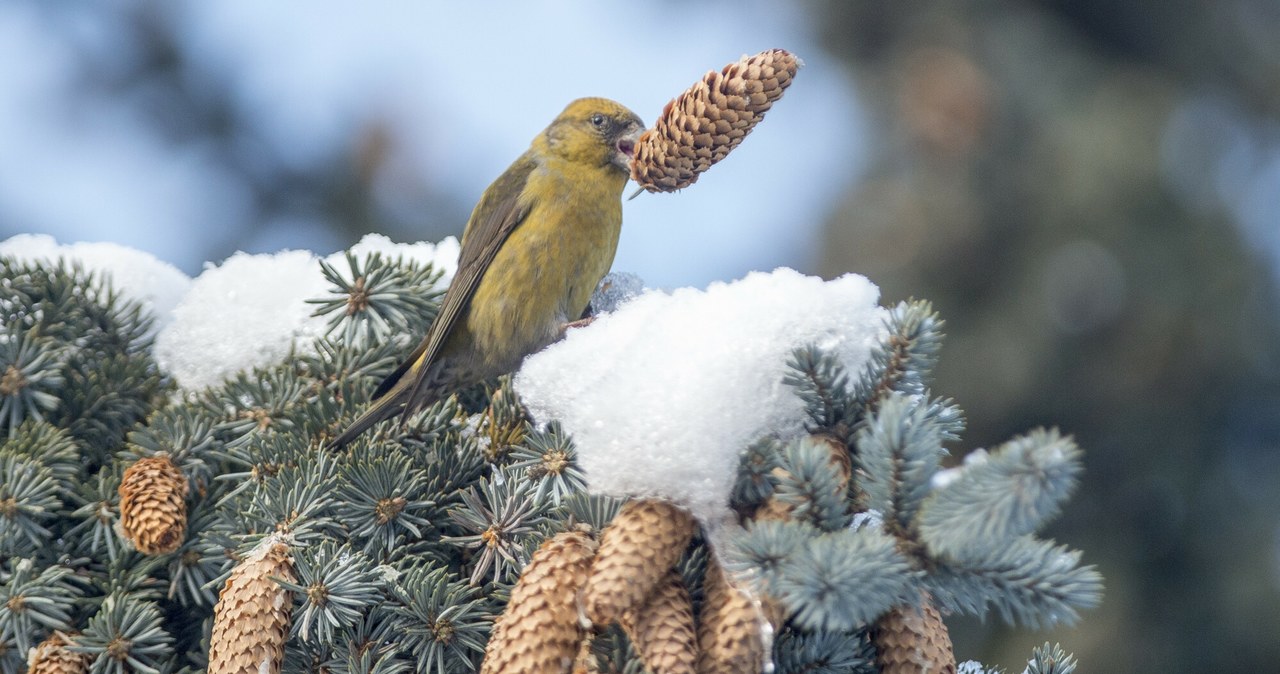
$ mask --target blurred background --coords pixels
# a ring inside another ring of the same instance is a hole
[[[458,234],[477,196],[571,98],[588,95],[615,97],[651,123],[665,102],[710,69],[769,47],[786,47],[807,61],[795,84],[749,141],[688,191],[628,201],[616,270],[634,271],[654,287],[699,286],[782,265],[830,277],[852,271],[870,276],[890,302],[914,296],[931,299],[949,324],[936,390],[966,407],[971,427],[959,452],[1000,442],[1035,425],[1058,425],[1087,450],[1084,485],[1048,534],[1083,551],[1108,579],[1104,603],[1073,627],[1036,631],[952,618],[957,655],[1019,671],[1034,644],[1059,640],[1093,672],[1273,671],[1280,660],[1280,329],[1280,0],[1201,0],[898,2],[524,3],[479,7],[415,3],[75,1],[0,1],[0,236],[47,232],[62,242],[106,240],[149,251],[192,275],[233,253],[307,249],[323,254],[349,246],[369,231],[411,242]]]

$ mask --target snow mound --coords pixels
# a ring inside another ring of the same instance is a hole
[[[884,310],[877,306],[879,289],[864,277],[850,274],[828,282],[783,268],[770,273],[752,273],[734,283],[714,283],[705,290],[648,291],[584,328],[572,330],[565,339],[526,359],[514,382],[518,393],[538,423],[558,419],[573,436],[591,491],[617,496],[665,497],[687,507],[699,520],[714,525],[725,520],[740,452],[750,443],[767,434],[786,436],[802,432],[805,416],[802,403],[791,388],[782,383],[792,349],[814,343],[837,357],[854,373],[862,368],[883,330]]]
[[[79,263],[85,270],[109,277],[112,287],[124,296],[139,302],[156,320],[154,330],[162,330],[172,319],[172,312],[191,285],[192,280],[174,266],[160,260],[148,253],[110,242],[84,242],[60,245],[50,235],[18,234],[0,243],[0,255],[26,262],[60,261]]]
[[[238,372],[283,361],[294,348],[311,349],[311,341],[325,333],[328,319],[312,315],[316,308],[306,300],[325,297],[330,291],[316,256],[306,251],[285,251],[273,254],[236,253],[218,266],[209,265],[196,279],[173,313],[173,322],[157,336],[155,353],[158,364],[172,375],[181,388],[193,391],[216,385]],[[447,284],[456,266],[459,245],[452,236],[439,243],[394,244],[386,236],[370,234],[351,249],[358,260],[375,251],[393,259],[400,258],[433,264],[446,273],[440,284]],[[342,251],[324,258],[347,278],[351,273]]]

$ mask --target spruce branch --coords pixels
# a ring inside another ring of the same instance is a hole
[[[586,489],[586,479],[577,462],[577,453],[572,440],[557,422],[553,422],[544,430],[531,430],[524,436],[522,444],[514,448],[510,456],[510,468],[524,472],[525,477],[536,482],[535,498],[540,501],[549,501],[558,506],[568,497]]]
[[[900,303],[890,310],[885,322],[888,337],[873,351],[871,359],[858,380],[855,388],[856,398],[872,406],[892,391],[910,395],[924,395],[941,348],[944,323],[933,310],[931,303],[918,299]]]
[[[511,376],[504,376],[499,378],[497,387],[490,391],[488,404],[480,415],[477,430],[482,451],[487,461],[491,463],[503,463],[517,445],[522,444],[529,428],[528,418],[512,387]]]
[[[128,442],[118,458],[123,461],[132,462],[140,459],[163,455],[169,457],[189,479],[190,491],[197,493],[204,492],[221,466],[216,465],[214,451],[220,444],[215,437],[213,422],[195,405],[181,404],[168,406],[155,411],[147,419],[147,423],[128,434]]]
[[[0,424],[5,427],[10,438],[14,437],[23,421],[29,418],[41,421],[60,404],[57,393],[65,382],[64,365],[71,352],[51,337],[44,337],[15,329],[13,325],[5,325],[5,336],[0,342]]]
[[[779,479],[775,471],[781,468],[780,456],[783,445],[778,439],[765,437],[753,443],[741,454],[730,502],[732,508],[742,516],[746,517],[753,513],[767,501],[774,493]]]
[[[434,530],[432,523],[442,515],[428,492],[426,476],[413,466],[408,456],[388,446],[377,446],[368,451],[347,452],[338,468],[338,484],[335,505],[338,519],[344,523],[355,541],[363,544],[363,551],[377,558],[393,547],[403,538],[420,539]]]
[[[567,525],[583,524],[589,527],[592,532],[599,533],[612,522],[625,504],[624,500],[604,495],[580,491],[569,496],[564,502],[563,507],[567,517]]]
[[[874,667],[875,650],[863,631],[821,631],[809,633],[786,628],[775,641],[774,660],[776,674],[877,674],[878,670]]]
[[[396,643],[399,651],[413,658],[416,663],[416,671],[449,674],[473,671],[480,656],[484,651],[490,624],[478,588],[451,579],[446,569],[421,567],[409,571],[392,586],[392,596],[396,603],[390,610],[390,619],[383,622],[376,638]]]
[[[519,479],[519,474],[509,469],[495,471],[493,479],[481,479],[479,485],[461,493],[462,504],[449,510],[449,517],[468,534],[443,538],[459,548],[475,551],[470,581],[474,585],[491,572],[493,582],[511,582],[528,561],[525,554],[527,542],[539,535],[538,528],[545,520],[546,507],[536,499],[530,482]]]
[[[293,558],[296,581],[281,581],[281,586],[293,593],[295,604],[292,621],[291,634],[305,642],[319,644],[333,644],[347,630],[354,628],[369,608],[381,601],[383,583],[372,562],[366,555],[348,545],[339,546],[334,541],[326,541],[299,551]]]
[[[802,627],[820,630],[849,630],[873,620],[892,606],[914,602],[917,574],[906,559],[898,552],[894,538],[869,529],[853,532],[831,533],[811,538],[781,565],[773,590]]]
[[[81,482],[81,475],[85,468],[78,442],[64,429],[58,428],[47,422],[28,418],[6,440],[0,442],[0,454],[18,456],[33,460],[49,469],[51,475],[57,482],[60,494],[70,495]]]
[[[35,460],[0,452],[0,554],[7,555],[32,554],[52,536],[49,526],[61,507],[58,484],[50,470]]]
[[[791,386],[804,403],[811,423],[810,432],[829,431],[844,440],[849,440],[861,405],[851,386],[846,368],[836,357],[814,345],[794,349],[787,362],[789,372],[784,376],[783,383]]]
[[[1075,623],[1079,610],[1094,607],[1101,599],[1102,579],[1093,566],[1080,566],[1080,553],[1050,542],[1037,540],[1028,536],[1008,542],[987,551],[984,556],[967,559],[963,565],[940,562],[924,580],[928,590],[945,610],[983,616],[992,605],[1005,621],[1034,627]]]
[[[1072,674],[1078,664],[1073,655],[1065,653],[1058,643],[1051,645],[1047,642],[1033,650],[1033,656],[1026,669],[1026,674]]]
[[[77,646],[71,650],[91,655],[94,659],[90,669],[95,674],[131,674],[138,671],[147,674],[159,674],[163,659],[172,652],[173,639],[163,627],[163,617],[157,606],[149,601],[142,601],[117,594],[113,594],[106,597],[97,613],[89,621],[82,635],[76,638]]]
[[[748,523],[741,535],[732,536],[724,553],[725,567],[744,576],[760,578],[765,587],[777,587],[786,564],[791,557],[800,553],[812,538],[818,536],[820,532],[809,524],[790,520],[758,520]]]
[[[70,621],[74,611],[75,601],[82,596],[83,590],[74,584],[73,569],[62,565],[53,565],[37,570],[32,559],[11,557],[6,568],[0,568],[0,637],[12,638],[18,652],[24,654],[51,630],[71,631]]]
[[[82,483],[70,497],[70,503],[76,506],[69,517],[74,523],[66,534],[66,540],[75,541],[74,552],[97,558],[105,553],[107,560],[114,561],[124,548],[114,529],[118,519],[119,486],[121,477],[117,467],[104,466],[91,478]]]
[[[843,444],[828,442],[817,436],[804,436],[784,445],[779,458],[779,468],[773,498],[787,510],[789,517],[808,523],[821,530],[830,532],[844,529],[850,523],[847,502],[847,485],[850,475],[847,452]]]
[[[1007,541],[1032,533],[1057,514],[1075,487],[1081,470],[1081,451],[1070,437],[1064,437],[1056,430],[1039,429],[1004,444],[981,460],[967,460],[922,506],[919,521],[920,535],[932,554],[958,560],[984,556],[987,550],[999,547]]]
[[[214,581],[229,572],[233,560],[227,553],[228,547],[211,543],[210,537],[203,535],[188,536],[170,558],[168,569],[169,586],[166,595],[167,600],[176,600],[186,608],[211,607],[216,601],[216,594],[213,589]],[[189,517],[189,531],[209,533],[214,526],[218,515],[211,501],[203,500],[196,503]]]
[[[282,367],[256,369],[250,373],[241,373],[206,395],[203,402],[207,410],[221,421],[213,428],[217,438],[229,448],[234,448],[275,432],[289,432],[295,425],[290,416],[295,407],[302,405],[310,390],[310,386],[290,369]]]
[[[856,435],[857,460],[861,469],[859,486],[865,497],[864,507],[881,512],[891,533],[902,536],[908,536],[919,508],[930,491],[930,479],[937,472],[940,460],[945,453],[939,428],[929,406],[913,396],[893,392],[883,398],[875,411],[865,422]]]
[[[443,289],[438,287],[442,273],[429,264],[421,265],[412,261],[386,258],[376,252],[359,259],[349,251],[345,255],[347,266],[346,273],[320,259],[322,273],[331,286],[329,297],[307,301],[316,305],[315,316],[329,316],[328,336],[341,330],[343,343],[361,346],[389,341],[400,342],[403,335],[421,334],[434,318]]]

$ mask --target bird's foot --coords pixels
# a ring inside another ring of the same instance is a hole
[[[588,316],[588,317],[569,322],[562,325],[561,332],[562,335],[566,334],[568,330],[585,327],[593,322],[597,318],[594,316]]]

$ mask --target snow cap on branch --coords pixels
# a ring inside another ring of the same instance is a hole
[[[295,345],[309,350],[314,339],[326,333],[327,319],[312,315],[316,307],[306,301],[324,295],[329,288],[316,256],[306,251],[284,251],[274,254],[237,253],[217,266],[209,265],[173,310],[173,321],[157,335],[155,355],[160,365],[186,390],[197,390],[215,385],[239,371],[281,362]],[[446,273],[440,284],[446,284],[457,265],[458,243],[452,236],[438,243],[394,244],[386,236],[369,234],[350,250],[359,258],[376,251],[386,257],[429,263]],[[346,270],[345,251],[323,258],[339,270]]]
[[[802,402],[783,381],[788,353],[798,347],[813,343],[837,355],[851,371],[860,371],[883,328],[884,311],[877,306],[878,288],[861,276],[849,274],[828,282],[784,268],[770,273],[753,273],[733,283],[714,283],[704,291],[685,287],[670,293],[650,290],[585,328],[571,330],[564,340],[528,358],[515,380],[516,390],[539,423],[557,419],[574,438],[590,490],[615,496],[653,496],[674,500],[705,522],[719,522],[726,514],[740,453],[763,435],[791,436],[802,431],[806,418]]]
[[[20,261],[63,261],[80,265],[88,272],[109,277],[112,287],[126,296],[137,301],[156,318],[155,329],[161,329],[171,321],[172,311],[192,284],[192,280],[174,266],[158,259],[149,253],[111,242],[82,242],[70,244],[59,244],[50,235],[18,234],[0,243],[0,256],[10,257]]]

